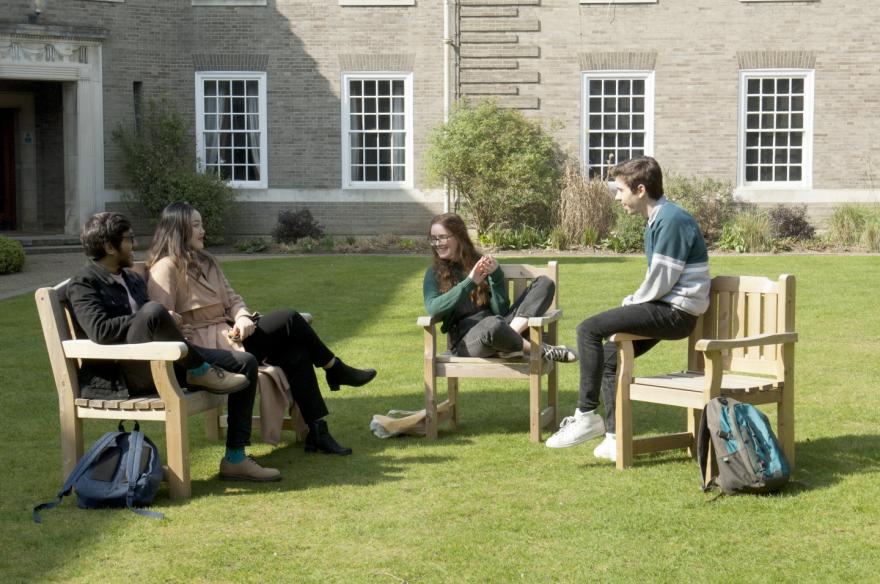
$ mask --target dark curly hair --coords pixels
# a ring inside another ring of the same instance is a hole
[[[99,260],[106,256],[105,243],[110,243],[115,249],[120,249],[124,235],[131,230],[131,223],[125,216],[117,212],[102,212],[94,215],[87,220],[81,231],[80,240],[86,255],[93,260]]]

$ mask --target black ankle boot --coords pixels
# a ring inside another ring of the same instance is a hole
[[[321,452],[327,454],[334,454],[343,456],[352,454],[352,449],[339,445],[329,432],[327,424],[325,420],[321,419],[308,424],[309,428],[309,432],[305,441],[305,453]]]
[[[326,379],[331,391],[338,391],[341,385],[347,385],[357,387],[363,386],[371,381],[376,375],[376,370],[372,369],[358,369],[347,365],[336,356],[334,365],[326,370]]]

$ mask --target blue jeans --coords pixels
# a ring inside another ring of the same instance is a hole
[[[595,315],[581,322],[576,328],[580,370],[580,379],[578,407],[584,411],[596,409],[599,405],[600,391],[604,402],[606,432],[615,433],[615,415],[617,352],[615,343],[606,342],[603,348],[602,340],[616,333],[629,333],[653,338],[633,342],[635,357],[645,353],[662,340],[677,340],[689,336],[699,318],[663,302],[656,301],[615,308]]]

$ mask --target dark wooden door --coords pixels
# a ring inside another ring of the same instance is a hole
[[[0,109],[0,230],[10,230],[16,228],[16,194],[15,171],[15,116],[16,110],[10,109]]]

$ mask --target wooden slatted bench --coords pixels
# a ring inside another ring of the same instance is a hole
[[[557,345],[557,322],[562,316],[562,310],[557,307],[559,291],[557,262],[551,261],[544,267],[521,264],[501,264],[510,292],[510,299],[516,299],[536,277],[545,276],[551,279],[557,287],[550,307],[544,316],[528,318],[528,339],[532,347],[531,354],[516,358],[482,358],[453,356],[449,351],[437,354],[438,334],[436,325],[439,319],[428,316],[418,317],[417,324],[424,330],[424,374],[426,413],[426,437],[435,440],[438,434],[438,423],[448,420],[453,427],[458,424],[458,378],[495,378],[529,380],[530,440],[539,443],[543,428],[555,429],[557,422],[557,370],[554,363],[543,360],[540,348],[543,343]],[[447,400],[437,404],[437,378],[447,378]],[[547,376],[547,397],[546,406],[542,407],[542,376]]]

